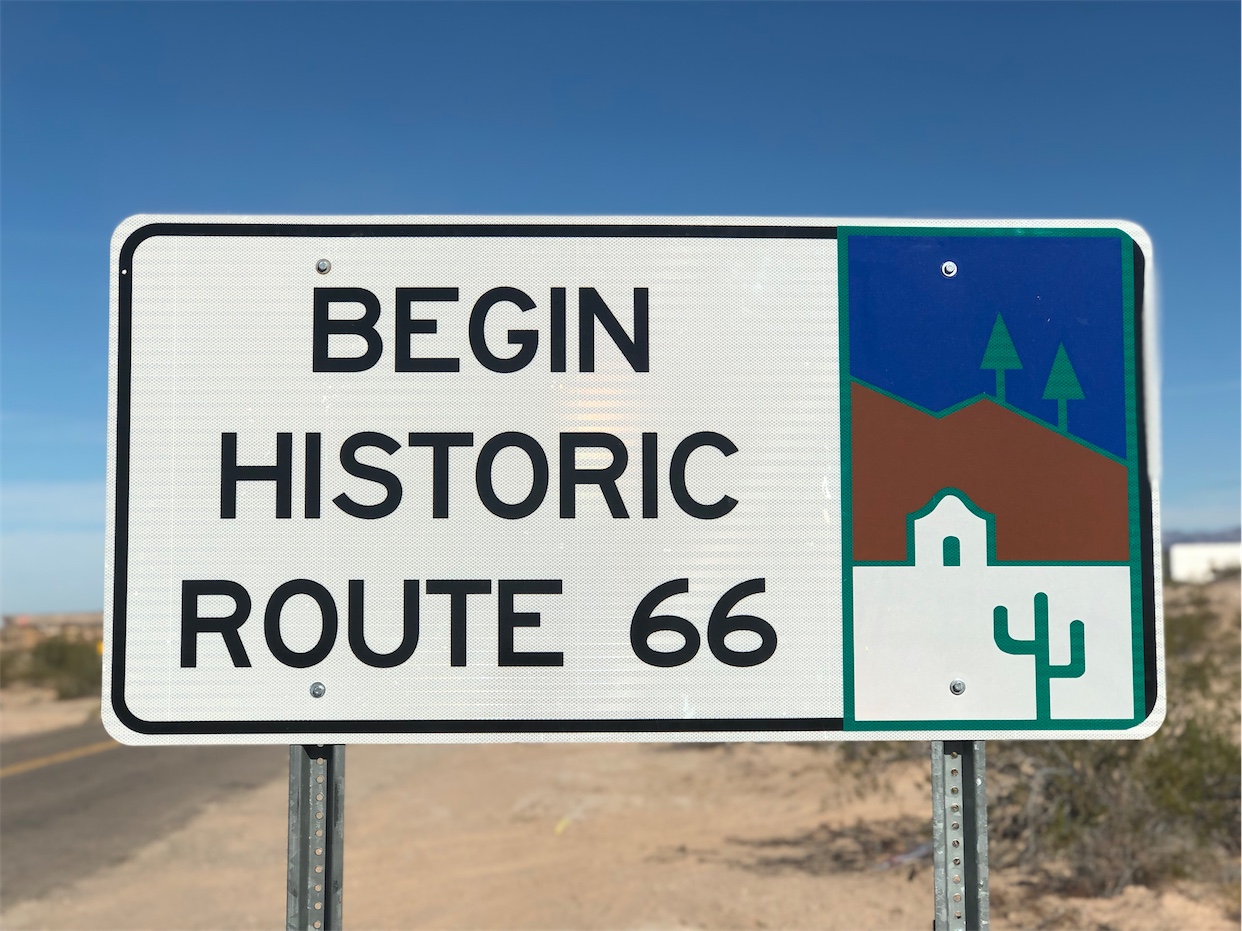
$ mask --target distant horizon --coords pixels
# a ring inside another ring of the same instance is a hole
[[[1175,543],[1211,542],[1242,542],[1242,525],[1214,530],[1205,529],[1184,531],[1177,529],[1162,532],[1162,545],[1164,549]]]

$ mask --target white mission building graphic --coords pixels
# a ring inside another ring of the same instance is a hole
[[[1019,564],[994,561],[994,516],[976,508],[965,494],[952,488],[942,490],[911,517],[906,564],[856,564],[853,569],[854,718],[860,722],[977,722],[1130,719],[1134,716],[1134,656],[1130,609],[1131,568],[1124,564]],[[949,688],[955,678],[966,686],[960,695]]]

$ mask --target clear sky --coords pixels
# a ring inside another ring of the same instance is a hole
[[[5,612],[99,609],[103,598],[109,239],[116,224],[133,213],[354,214],[586,214],[1126,218],[1151,234],[1161,289],[1163,376],[1163,516],[1166,529],[1215,529],[1239,523],[1239,7],[1237,3],[484,3],[105,3],[7,2],[0,5],[0,526],[3,536],[0,608]]]

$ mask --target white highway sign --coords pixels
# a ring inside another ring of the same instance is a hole
[[[138,216],[119,226],[112,241],[108,554],[104,717],[111,734],[128,743],[307,743],[562,740],[945,739],[1143,737],[1159,726],[1164,707],[1154,481],[1147,467],[1156,397],[1142,361],[1154,352],[1148,237],[1130,223],[1082,221],[923,221],[618,218],[309,218]]]

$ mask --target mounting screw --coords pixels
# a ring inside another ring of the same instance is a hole
[[[966,685],[963,680],[954,678],[950,683],[949,688],[952,694],[957,695],[962,695],[966,689]]]
[[[326,259],[319,259],[316,264],[316,270],[321,274],[327,274],[331,269],[331,262]]]
[[[311,685],[309,691],[313,698],[321,698],[326,692],[326,688],[322,682],[316,682]]]
[[[944,261],[941,266],[941,271],[945,278],[953,278],[957,273],[958,269],[956,263],[952,261]]]

